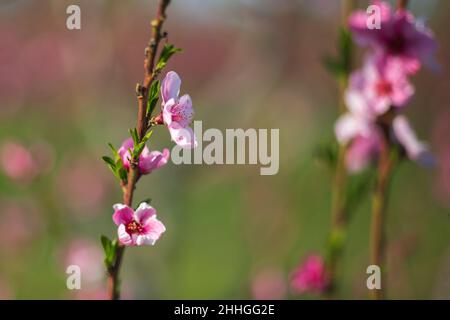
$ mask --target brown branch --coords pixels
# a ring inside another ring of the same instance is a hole
[[[336,293],[338,284],[339,270],[340,262],[344,247],[343,241],[341,238],[345,233],[347,222],[346,195],[347,185],[347,171],[345,161],[347,151],[347,147],[340,145],[338,152],[335,170],[333,175],[332,188],[331,221],[329,240],[328,246],[329,254],[327,264],[327,270],[329,281],[328,287],[325,294],[329,298],[333,298]],[[339,114],[345,113],[347,109],[344,98],[345,93],[348,83],[348,76],[351,71],[352,65],[352,53],[350,50],[349,63],[347,66],[346,75],[339,79]],[[355,0],[346,0],[341,2],[341,22],[343,27],[347,29],[348,18],[355,6]]]
[[[150,41],[145,49],[144,68],[144,79],[143,84],[137,84],[136,89],[138,104],[138,111],[136,128],[138,135],[139,143],[143,138],[149,129],[148,118],[146,112],[146,104],[148,97],[150,87],[156,76],[154,72],[154,67],[160,42],[166,35],[161,33],[163,24],[166,18],[166,9],[171,0],[159,0],[155,19],[151,23],[152,28]],[[115,300],[120,298],[119,277],[120,268],[125,247],[119,243],[117,248],[114,263],[108,271],[108,290],[110,298]],[[132,207],[133,196],[136,184],[140,177],[138,169],[138,158],[132,158],[130,162],[130,169],[128,175],[128,181],[127,185],[123,187],[123,201],[125,205]]]
[[[407,8],[408,2],[408,0],[398,0],[397,3],[397,7],[399,10],[403,10]]]
[[[383,139],[383,143],[378,165],[377,178],[373,194],[371,223],[370,244],[370,253],[371,265],[379,266],[382,271],[383,276],[385,264],[385,216],[387,204],[389,184],[395,164],[395,159],[392,155],[391,145],[389,140],[388,133],[386,133]],[[380,289],[371,289],[370,294],[371,298],[376,300],[383,299],[385,294],[385,283],[382,277]]]

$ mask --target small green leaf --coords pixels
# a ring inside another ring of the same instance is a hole
[[[145,146],[145,142],[142,142],[138,144],[136,148],[133,149],[133,157],[137,159],[143,150]]]
[[[105,256],[104,262],[107,268],[110,268],[113,264],[115,260],[116,256],[116,252],[118,244],[118,243],[117,239],[112,240],[112,241],[107,237],[103,235],[101,237],[101,242],[104,250]]]
[[[349,179],[346,194],[345,205],[345,209],[349,217],[355,212],[357,208],[362,202],[366,197],[374,183],[374,179],[376,175],[376,171],[372,168],[369,168],[356,175],[349,176]]]
[[[146,114],[148,118],[150,118],[157,104],[157,102],[159,98],[158,94],[160,89],[160,81],[158,80],[152,83],[149,91],[149,95],[148,97]]]
[[[335,141],[331,142],[332,141],[325,143],[323,143],[317,147],[314,153],[315,158],[317,159],[319,163],[324,164],[330,169],[334,169],[336,166],[338,155],[338,148],[339,148],[336,142]]]
[[[153,133],[153,130],[150,130],[150,132],[149,130],[143,138],[142,141],[144,144],[149,140]]]
[[[147,141],[149,140],[153,132],[153,129],[146,133],[146,134],[143,138],[141,142],[134,148],[133,153],[133,157],[137,159],[143,150]]]
[[[116,164],[114,160],[111,158],[107,156],[103,156],[102,158],[104,162],[113,168],[115,168]]]
[[[342,67],[346,76],[350,73],[351,64],[351,60],[352,46],[353,46],[351,32],[346,28],[341,28],[340,33],[339,43],[340,57]]]
[[[108,145],[110,148],[113,154],[115,159],[118,160],[116,159],[120,158],[120,154],[119,156],[118,152],[111,143],[108,143]]]
[[[125,168],[123,167],[121,167],[118,171],[118,175],[119,179],[123,181],[126,184],[128,180],[128,174]]]
[[[323,64],[327,70],[331,74],[336,77],[340,77],[344,74],[344,70],[343,66],[340,61],[339,61],[335,58],[328,56],[327,56],[322,60]]]
[[[107,236],[103,235],[101,235],[101,242],[106,256],[108,256],[111,248],[111,242]]]
[[[134,143],[134,147],[136,147],[138,145],[139,141],[138,132],[137,134],[137,129],[135,128],[131,129],[129,129],[129,132],[132,138]]]
[[[339,78],[349,77],[348,76],[351,71],[351,67],[352,51],[353,44],[351,35],[350,31],[346,28],[341,28],[340,30],[338,44],[338,57],[330,57],[328,56],[323,59],[323,63],[327,70],[333,75]]]
[[[166,65],[171,56],[176,53],[182,51],[182,49],[174,47],[173,45],[169,44],[165,44],[165,45],[161,52],[158,62],[156,66],[156,70],[159,71],[163,69]]]

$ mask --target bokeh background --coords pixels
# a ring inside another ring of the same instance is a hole
[[[197,120],[203,120],[203,128],[280,128],[280,170],[276,176],[261,176],[257,165],[168,165],[140,181],[135,200],[150,198],[168,229],[155,247],[133,248],[126,251],[122,272],[124,298],[213,298],[314,298],[294,295],[289,289],[289,275],[307,253],[323,251],[329,229],[331,199],[330,172],[314,155],[318,146],[333,139],[333,125],[338,113],[338,92],[335,80],[323,67],[323,56],[335,54],[340,22],[340,1],[320,0],[172,0],[164,30],[169,31],[169,41],[185,51],[172,58],[166,71],[175,69],[182,77],[182,93],[189,93],[193,99]],[[105,283],[99,235],[115,236],[116,229],[111,219],[112,205],[121,200],[121,191],[100,157],[109,153],[107,141],[119,146],[136,120],[135,84],[143,79],[143,49],[149,37],[149,21],[155,14],[156,0],[45,0],[0,0],[0,299],[43,298],[103,298]],[[450,298],[450,122],[449,23],[450,1],[411,1],[411,9],[418,17],[424,17],[434,31],[439,45],[440,73],[423,69],[413,80],[417,90],[407,112],[422,139],[428,140],[438,160],[437,167],[428,170],[411,163],[403,163],[394,176],[388,214],[388,298]],[[344,253],[340,298],[366,298],[366,269],[368,262],[369,199],[364,199],[349,225],[348,244]],[[66,266],[73,263],[82,266],[82,290],[69,291],[66,287]],[[71,3],[81,6],[82,30],[66,30],[66,9]],[[151,150],[173,145],[163,127],[156,129],[150,144]],[[357,1],[359,8],[367,5],[367,1]]]

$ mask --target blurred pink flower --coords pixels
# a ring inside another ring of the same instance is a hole
[[[181,147],[186,148],[195,148],[197,145],[196,137],[193,131],[189,126],[194,116],[194,112],[190,96],[186,94],[178,98],[179,92],[180,92],[181,80],[176,72],[171,71],[166,74],[161,86],[161,90],[163,109],[163,120],[169,130],[172,140]]]
[[[283,273],[277,270],[268,269],[261,272],[256,275],[252,282],[252,295],[254,299],[259,300],[279,300],[285,298],[286,294],[286,282],[284,278]]]
[[[0,206],[2,209],[0,213],[0,219],[6,223],[0,223],[0,246],[3,252],[20,253],[20,248],[28,245],[37,234],[41,227],[41,223],[42,219],[39,219],[37,210],[35,205],[33,204],[10,202],[0,202]]]
[[[298,294],[307,293],[307,292],[319,294],[323,292],[327,287],[329,281],[326,272],[325,263],[322,257],[318,255],[309,255],[306,259],[292,274],[291,286],[293,291]]]
[[[360,114],[347,112],[340,117],[336,122],[335,127],[335,132],[338,142],[343,145],[348,145],[346,156],[346,163],[347,169],[351,172],[358,172],[364,169],[372,162],[377,160],[381,147],[382,138],[380,130],[375,123],[372,117],[367,117],[362,111]]]
[[[378,159],[382,146],[382,132],[374,120],[350,113],[346,113],[337,120],[335,127],[335,132],[338,142],[344,145],[348,144],[346,159],[346,166],[350,172],[359,172]],[[394,143],[398,143],[405,151],[408,158],[424,166],[433,166],[435,161],[434,156],[430,153],[426,144],[418,140],[414,132],[405,116],[399,115],[394,118],[392,125],[392,130],[391,134]]]
[[[3,144],[1,148],[0,155],[1,166],[4,172],[8,177],[16,182],[23,183],[29,183],[38,175],[49,171],[53,164],[53,152],[51,147],[47,144],[42,142],[36,143],[29,147],[27,147],[17,142],[11,140]]]
[[[103,253],[97,244],[90,240],[82,238],[79,238],[71,241],[64,250],[63,259],[64,267],[66,268],[70,265],[76,265],[80,267],[82,275],[82,280],[87,282],[82,284],[82,288],[86,284],[91,286],[102,280],[104,276]]]
[[[114,208],[113,220],[118,227],[118,236],[119,240],[123,245],[130,246],[154,245],[155,243],[166,230],[165,226],[156,217],[156,210],[148,204],[143,201],[135,211],[131,208],[123,204],[116,204],[112,207]]]
[[[4,172],[7,176],[13,180],[21,182],[29,182],[37,175],[38,171],[38,166],[29,149],[18,143],[13,141],[9,141],[2,145],[1,152],[1,162],[2,168]]]
[[[349,143],[353,139],[357,136],[362,136],[369,137],[376,128],[372,118],[366,117],[362,114],[353,113],[347,112],[340,116],[337,120],[335,124],[335,132],[337,140],[340,144],[345,145]]]
[[[430,153],[426,144],[418,140],[415,133],[411,127],[408,120],[405,116],[399,115],[394,118],[392,126],[394,135],[396,139],[399,143],[404,149],[409,159],[413,160],[422,165],[427,166],[433,166],[435,162],[434,156]]]
[[[355,173],[360,171],[366,168],[370,164],[374,162],[378,159],[381,148],[381,136],[377,131],[373,131],[371,135],[365,136],[361,135],[356,137],[352,142],[347,151],[346,158],[346,166],[349,171]]]
[[[106,196],[109,177],[99,162],[92,158],[84,157],[71,158],[64,164],[60,171],[60,175],[57,180],[56,188],[61,197],[64,201],[63,203],[67,205],[79,216],[90,216],[100,213],[99,209]]]
[[[373,4],[378,5],[381,10],[381,22],[380,29],[368,29],[367,24],[368,15],[365,11],[359,10],[355,11],[349,18],[349,27],[356,41],[362,45],[369,45],[382,55],[389,60],[393,59],[401,63],[408,73],[416,73],[420,67],[421,63],[432,64],[434,60],[433,54],[436,52],[436,44],[432,32],[422,24],[416,21],[413,15],[408,10],[396,10],[394,13],[391,7],[387,2],[379,1],[374,1]]]
[[[414,88],[410,83],[403,67],[397,60],[383,58],[372,55],[365,59],[365,64],[361,70],[354,71],[350,77],[349,84],[345,94],[345,99],[348,109],[355,114],[360,114],[366,117],[371,117],[383,114],[388,111],[391,106],[399,108],[405,106],[414,93]]]
[[[139,170],[141,174],[149,174],[154,170],[159,168],[163,166],[167,163],[170,156],[169,149],[165,148],[162,153],[158,151],[151,151],[145,146],[139,158]],[[132,138],[129,138],[123,142],[118,152],[122,160],[123,164],[126,169],[129,169],[130,165],[129,160],[131,156],[129,150],[133,150],[133,142]]]

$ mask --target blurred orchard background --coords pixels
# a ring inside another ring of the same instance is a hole
[[[289,298],[294,299],[315,297],[292,295],[288,276],[305,255],[311,252],[323,252],[329,229],[331,198],[330,171],[314,157],[318,146],[333,139],[333,126],[338,114],[338,92],[336,82],[323,66],[323,56],[335,54],[340,20],[340,1],[319,0],[172,0],[164,30],[169,31],[169,41],[185,51],[172,58],[166,71],[176,70],[183,80],[181,92],[192,95],[197,120],[203,120],[203,128],[280,128],[280,170],[276,176],[261,176],[257,165],[168,165],[139,182],[135,202],[149,197],[168,230],[154,247],[131,248],[126,251],[122,274],[124,298]],[[143,76],[143,49],[149,38],[149,23],[155,12],[156,0],[121,1],[117,0],[0,0],[0,297],[4,299],[45,298],[101,298],[105,296],[105,278],[99,234],[115,237],[116,228],[111,219],[113,204],[121,201],[121,191],[100,157],[108,152],[107,141],[118,147],[127,136],[127,129],[135,125],[137,106],[134,88]],[[416,94],[407,112],[421,139],[428,140],[438,160],[437,166],[430,170],[409,162],[402,164],[393,181],[388,217],[388,298],[450,298],[450,122],[449,23],[450,1],[411,1],[411,10],[419,17],[424,17],[434,31],[439,46],[438,59],[442,67],[440,72],[421,71],[414,79]],[[370,205],[368,197],[358,208],[349,226],[349,243],[344,252],[340,298],[366,298]],[[66,287],[66,266],[77,263],[82,269],[82,290],[69,291]],[[71,3],[81,6],[82,30],[66,30],[66,9]],[[159,150],[173,145],[166,130],[160,127],[151,138],[150,148]],[[367,6],[367,1],[357,1],[359,7]]]

